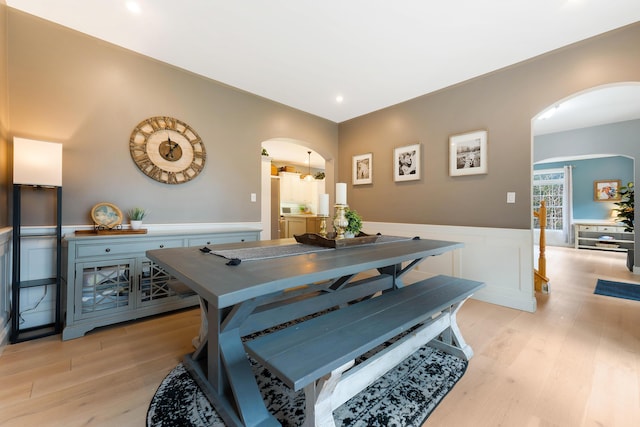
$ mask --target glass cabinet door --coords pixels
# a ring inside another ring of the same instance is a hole
[[[178,294],[171,285],[179,283],[177,279],[172,276],[167,272],[147,258],[142,258],[140,261],[140,274],[138,286],[138,305],[141,306],[164,302],[172,298],[178,298]]]
[[[97,315],[103,315],[108,311],[120,311],[132,309],[131,290],[131,279],[134,259],[126,260],[77,264],[76,277],[76,287],[82,291],[77,293],[75,311],[76,317],[82,318]]]

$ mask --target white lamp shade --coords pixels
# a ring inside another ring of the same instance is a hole
[[[13,183],[18,184],[51,186],[62,186],[62,144],[49,142],[38,141],[15,137],[13,147]]]

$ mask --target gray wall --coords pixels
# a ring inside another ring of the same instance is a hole
[[[339,180],[351,183],[351,162],[354,155],[372,152],[374,160],[373,185],[348,186],[349,204],[364,216],[366,220],[450,225],[530,229],[532,216],[531,197],[532,153],[531,119],[542,110],[557,101],[592,87],[619,82],[640,81],[640,24],[634,24],[443,90],[339,124],[340,151],[339,164]],[[488,130],[488,174],[459,177],[448,176],[448,137],[452,135],[482,129]],[[392,148],[419,142],[422,146],[423,177],[420,181],[393,183]],[[509,190],[516,192],[516,204],[506,204],[506,194]]]
[[[8,13],[8,75],[10,127],[9,137],[17,136],[63,143],[63,225],[92,224],[89,214],[91,207],[98,202],[110,202],[125,210],[139,205],[151,211],[146,221],[157,224],[176,223],[260,222],[260,200],[250,203],[250,193],[261,193],[261,142],[271,138],[290,138],[306,142],[310,148],[333,160],[338,156],[337,124],[229,87],[9,8]],[[191,125],[203,139],[207,152],[206,169],[195,179],[185,184],[169,185],[154,181],[139,171],[129,155],[129,138],[135,126],[144,119],[156,115],[173,116]],[[22,205],[28,207],[25,223],[46,223],[35,200],[25,200]],[[335,162],[329,161],[327,177],[333,183]],[[215,52],[199,52],[195,54],[215,55]]]
[[[544,108],[572,94],[603,84],[640,80],[640,23],[620,29],[493,73],[338,125],[208,80],[8,8],[8,76],[10,127],[8,134],[64,143],[64,224],[89,224],[88,212],[92,205],[105,200],[126,209],[139,204],[152,211],[149,223],[260,221],[260,203],[249,203],[249,193],[260,193],[260,141],[281,136],[309,142],[309,146],[329,159],[327,188],[332,190],[334,176],[350,184],[352,155],[372,152],[374,160],[373,185],[348,186],[349,204],[370,221],[400,222],[529,229],[531,222],[531,119]],[[206,142],[208,157],[206,170],[192,182],[174,187],[158,183],[140,173],[128,154],[128,140],[133,127],[145,117],[167,114],[182,119],[194,127]],[[484,128],[489,132],[488,175],[448,177],[448,136]],[[423,178],[418,182],[393,183],[392,148],[418,142],[422,145]],[[505,204],[507,191],[517,192],[516,204]]]

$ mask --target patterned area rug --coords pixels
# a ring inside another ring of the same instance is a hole
[[[378,426],[419,427],[462,376],[466,370],[467,362],[428,346],[424,346],[370,386],[334,411],[336,425],[345,427]],[[147,415],[147,427],[191,426],[195,427],[208,426],[221,427],[225,425],[183,365],[179,363],[162,382],[151,402]],[[304,391],[294,392],[259,364],[252,361],[253,368],[266,405],[283,426],[300,426],[304,421]]]

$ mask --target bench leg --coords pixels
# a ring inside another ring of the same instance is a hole
[[[450,309],[450,326],[444,330],[439,339],[434,340],[429,344],[443,351],[465,360],[470,360],[473,355],[473,350],[465,341],[457,324],[457,313],[461,307],[468,298],[453,305]]]
[[[449,325],[448,312],[424,325],[400,339],[342,375],[341,380],[336,386],[332,396],[332,408],[336,409],[358,393],[365,389],[416,351],[439,336]]]
[[[342,373],[350,368],[354,365],[355,361],[352,360],[333,371],[329,376],[310,384],[304,388],[305,396],[305,421],[302,427],[336,427],[333,416],[332,395],[335,388],[341,380]]]
[[[201,345],[202,343],[206,342],[208,330],[207,313],[206,303],[204,299],[199,298],[199,302],[201,310],[201,323],[199,332],[198,336],[192,339],[192,344],[197,350]]]

